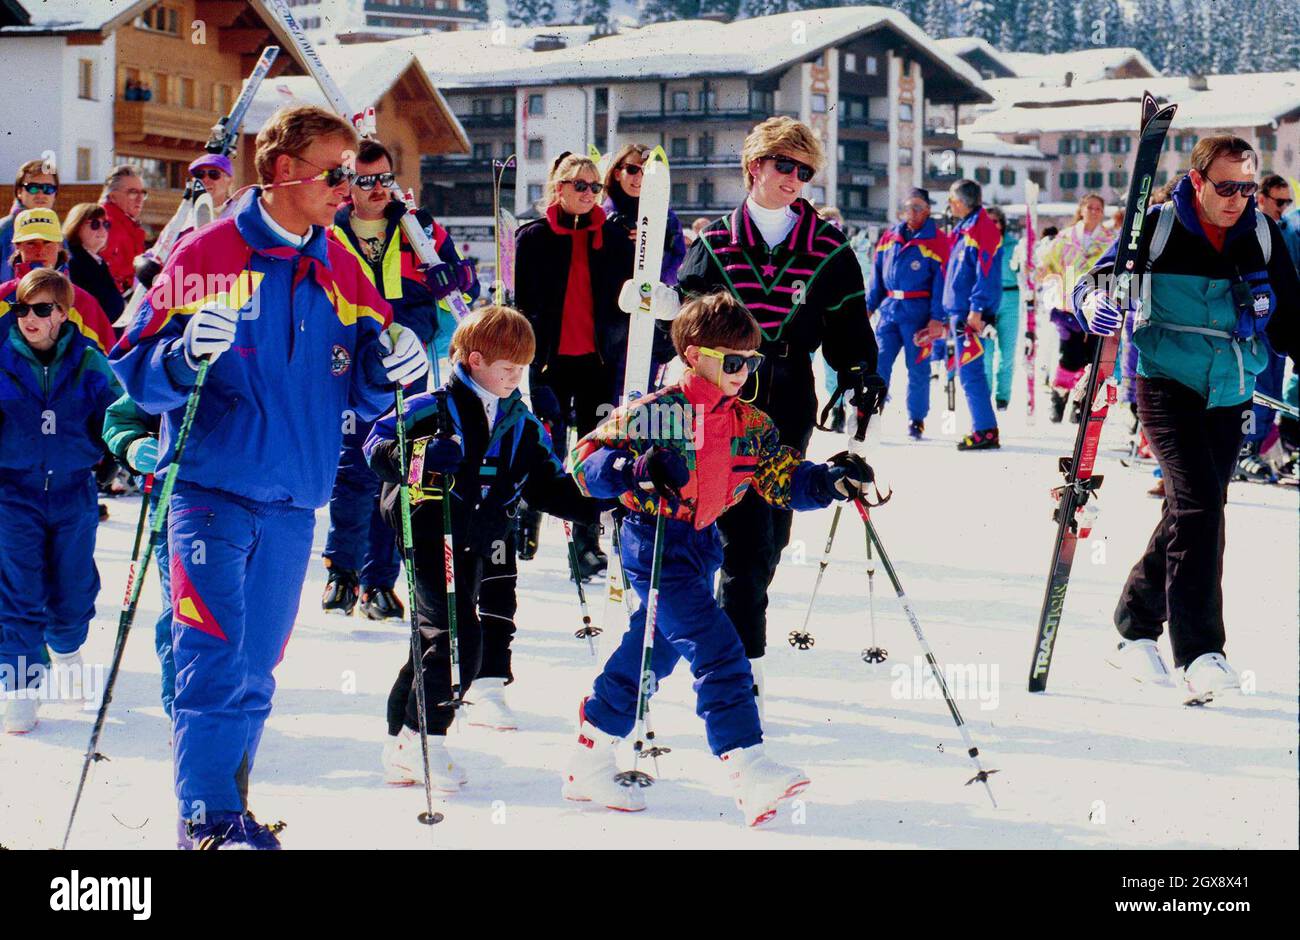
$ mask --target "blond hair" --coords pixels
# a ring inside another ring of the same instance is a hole
[[[1085,194],[1079,201],[1077,205],[1073,221],[1076,223],[1082,220],[1083,216],[1083,207],[1090,201],[1095,200],[1100,203],[1104,213],[1106,206],[1104,198],[1098,193],[1094,192],[1090,192]]]
[[[74,287],[65,275],[52,268],[38,268],[31,271],[22,278],[17,289],[16,298],[19,303],[29,303],[33,297],[48,290],[53,296],[55,302],[66,312],[72,308],[75,298]]]
[[[573,179],[582,170],[589,170],[598,182],[600,177],[596,163],[587,157],[572,153],[566,152],[554,161],[546,183],[542,198],[537,207],[542,213],[559,199],[558,184],[564,181]]]
[[[826,164],[825,154],[820,140],[808,126],[793,118],[785,116],[770,117],[754,127],[744,141],[741,157],[742,169],[746,190],[752,188],[753,178],[748,166],[754,161],[767,156],[780,155],[806,155],[816,171],[820,172]]]
[[[450,341],[449,358],[454,363],[468,363],[469,355],[477,350],[489,364],[503,359],[518,365],[526,365],[532,362],[535,354],[536,343],[531,324],[519,311],[511,307],[493,304],[479,308],[461,321],[456,328]]]
[[[274,180],[276,159],[283,153],[297,158],[318,138],[337,135],[347,137],[355,150],[359,139],[356,131],[349,122],[325,109],[310,105],[296,105],[282,108],[275,112],[256,136],[254,162],[261,183],[269,183]]]

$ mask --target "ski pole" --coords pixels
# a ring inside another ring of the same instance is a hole
[[[791,631],[788,637],[790,645],[801,650],[808,650],[816,643],[808,628],[815,601],[826,570],[828,566],[835,536],[842,510],[842,505],[837,505],[835,509],[812,593],[801,629]]]
[[[460,706],[472,704],[464,700],[458,637],[458,620],[456,604],[455,568],[451,508],[451,494],[455,478],[448,474],[441,474],[444,570],[451,677],[451,696],[449,700],[438,704],[442,707],[449,707],[455,710],[458,719]],[[446,402],[447,394],[445,390],[438,393],[440,407],[438,411],[439,437],[451,437],[450,413]]]
[[[624,607],[629,623],[636,610],[636,601],[635,594],[629,582],[627,573],[621,559],[621,520],[615,518],[611,527],[611,539],[613,551],[610,561],[610,569],[618,582],[617,597]],[[647,738],[652,740],[656,737],[653,725],[653,710],[648,699],[645,704],[645,721]],[[668,753],[670,749],[662,748],[661,753]]]
[[[874,614],[874,583],[875,565],[870,534],[866,535],[866,546],[868,586],[869,620],[871,639],[871,646],[863,650],[861,655],[864,662],[876,664],[886,661],[888,651],[878,646],[876,638],[876,622]]]
[[[110,667],[82,767],[62,845],[66,849],[92,761],[108,760],[97,749],[125,649],[126,641],[134,619],[150,559],[161,532],[202,391],[211,361],[205,358],[200,360],[194,386],[188,396],[174,451],[150,525],[144,553],[137,558],[134,549]],[[148,503],[147,492],[141,516],[142,522]],[[140,534],[137,528],[136,544],[138,548]]]
[[[976,775],[967,781],[967,785],[977,781],[983,783],[994,808],[997,804],[987,778],[997,770],[984,770],[980,760],[979,751],[973,742],[962,716],[924,635],[918,619],[906,595],[881,541],[871,521],[869,510],[860,498],[854,502],[864,523],[869,541],[874,543],[886,572],[894,588],[909,622],[920,645],[933,676],[942,691],[948,708],[965,744],[968,755],[974,763],[977,771]]]
[[[639,769],[641,759],[648,756],[655,762],[656,775],[658,771],[657,757],[671,750],[654,744],[654,733],[647,728],[648,699],[657,680],[652,668],[652,660],[662,564],[665,518],[662,508],[656,504],[656,521],[650,581],[647,597],[644,625],[640,676],[638,685],[636,737],[634,743],[634,765],[632,770],[616,773],[615,780],[622,785],[647,787],[653,784],[655,778]]]
[[[593,626],[589,611],[584,589],[580,575],[577,549],[570,522],[562,519],[567,544],[570,567],[577,589],[583,626],[574,633],[575,638],[588,640],[592,657],[597,656],[593,638],[601,634],[601,628]]]
[[[428,732],[423,662],[417,606],[410,496],[410,467],[408,460],[405,420],[406,414],[404,390],[399,382],[395,386],[396,438],[401,479],[399,494],[402,557],[406,575],[411,631],[410,640],[416,698],[417,724],[421,747],[427,810],[416,817],[420,823],[431,826],[444,820],[443,814],[434,811],[428,748]]]
[[[1300,409],[1274,397],[1256,390],[1253,394],[1253,399],[1254,403],[1268,407],[1280,412],[1292,419],[1300,419]]]

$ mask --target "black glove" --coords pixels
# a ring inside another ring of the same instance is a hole
[[[666,501],[672,509],[683,499],[680,491],[689,481],[689,469],[681,455],[671,449],[655,446],[637,458],[628,469],[629,489],[639,489],[643,491],[651,491],[662,500]]]
[[[885,380],[879,375],[875,373],[868,373],[861,380],[860,387],[846,397],[849,403],[857,411],[860,426],[865,426],[864,418],[881,413],[883,409],[888,390]]]
[[[875,480],[873,469],[859,456],[844,451],[835,455],[824,464],[815,468],[812,483],[814,495],[822,502],[829,502],[833,500],[848,500],[860,497],[862,488]]]

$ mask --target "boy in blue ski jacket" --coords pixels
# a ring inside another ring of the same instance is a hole
[[[877,244],[872,262],[866,302],[868,309],[879,312],[875,328],[879,350],[878,373],[888,386],[896,358],[902,351],[908,375],[907,409],[909,420],[909,435],[914,439],[921,439],[930,404],[930,381],[927,326],[942,329],[945,319],[943,305],[944,277],[948,255],[948,240],[938,229],[930,214],[931,201],[928,191],[915,187],[903,204],[903,220],[889,230]]]
[[[763,357],[755,353],[762,336],[758,323],[738,299],[720,290],[685,303],[672,325],[673,343],[688,369],[682,381],[616,410],[609,420],[578,442],[572,453],[573,473],[584,493],[600,498],[617,498],[630,513],[622,523],[622,564],[643,605],[631,618],[629,628],[579,708],[578,740],[564,778],[563,797],[578,802],[592,801],[620,811],[642,811],[646,806],[640,788],[617,784],[615,747],[634,727],[641,683],[651,683],[647,694],[685,658],[696,680],[697,713],[703,718],[710,750],[724,762],[750,826],[774,817],[778,802],[802,790],[810,782],[802,772],[765,757],[759,710],[753,694],[753,674],[735,628],[714,597],[714,578],[723,560],[716,520],[753,489],[769,504],[794,510],[816,509],[855,496],[870,479],[870,467],[841,455],[824,465],[802,460],[794,448],[782,445],[771,417],[736,397]],[[659,591],[650,666],[654,677],[641,677],[648,596]],[[666,516],[661,547],[655,545],[657,516]],[[652,583],[656,547],[662,554],[658,583]]]
[[[52,697],[45,685],[49,660],[56,664],[55,688],[62,688],[69,677],[75,682],[81,671],[80,650],[86,639],[100,585],[94,554],[98,516],[93,466],[101,457],[100,431],[105,410],[121,391],[103,356],[67,318],[75,297],[70,281],[53,269],[36,269],[20,281],[5,334],[0,340],[0,688],[9,700],[3,729],[11,733],[27,733],[35,727],[39,697]]]
[[[335,475],[345,411],[369,420],[391,401],[393,382],[410,383],[425,375],[429,365],[416,335],[391,323],[390,308],[344,248],[325,234],[354,176],[344,159],[358,144],[351,125],[321,108],[300,105],[276,112],[257,136],[256,164],[262,185],[243,196],[231,215],[181,240],[110,360],[130,395],[148,412],[163,414],[159,470],[176,474],[168,521],[176,676],[173,746],[183,848],[280,847],[275,832],[248,813],[248,784],[275,687],[272,672],[288,643],[311,549],[315,509],[326,504]],[[204,358],[210,365],[182,462],[169,470],[184,411]]]

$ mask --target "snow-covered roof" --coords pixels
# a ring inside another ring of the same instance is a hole
[[[1009,143],[991,133],[981,133],[970,130],[970,125],[965,125],[958,128],[958,134],[961,141],[960,153],[967,154],[1034,159],[1047,159],[1038,147],[1031,144],[1023,144]]]
[[[1063,84],[1067,73],[1072,74],[1074,83],[1097,81],[1113,75],[1115,70],[1124,67],[1144,72],[1148,76],[1156,76],[1161,73],[1141,51],[1131,47],[1111,47],[1050,54],[1023,52],[1000,53],[1001,58],[1020,78],[1036,78],[1050,83]]]
[[[448,104],[420,67],[413,54],[390,43],[321,46],[316,51],[323,65],[340,89],[351,108],[358,111],[376,104],[410,71],[423,84],[449,128],[453,146],[442,149],[469,152],[468,138]],[[245,120],[244,133],[254,135],[277,109],[290,104],[328,105],[314,77],[304,75],[273,77],[264,82],[256,95]]]
[[[986,40],[981,37],[951,37],[937,40],[936,45],[952,54],[963,58],[974,53],[981,53],[1005,69],[1009,74],[1016,74],[1015,68],[1008,60],[1006,54],[997,49]]]
[[[794,12],[724,23],[706,19],[658,23],[594,39],[591,26],[440,32],[398,40],[391,44],[414,51],[439,88],[450,88],[577,83],[596,80],[683,78],[710,75],[764,75],[816,56],[823,49],[875,30],[888,30],[903,37],[966,92],[966,101],[988,100],[979,85],[982,77],[962,59],[940,47],[907,17],[895,10],[874,6],[857,6]],[[568,42],[566,48],[540,52],[531,50],[532,41],[540,34],[560,34]]]
[[[102,31],[118,20],[138,15],[153,4],[154,0],[21,0],[21,4],[30,17],[29,25],[4,27],[0,32],[5,34],[98,31]]]
[[[1196,90],[1186,77],[1168,78],[1113,79],[1067,88],[1024,88],[1010,97],[999,93],[1000,108],[979,115],[967,126],[970,131],[1009,134],[1045,132],[1135,129],[1143,90],[1149,90],[1163,103],[1178,103],[1175,128],[1220,128],[1264,126],[1300,110],[1300,71],[1289,72],[1206,75],[1206,90]]]

